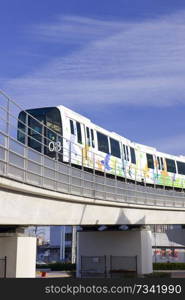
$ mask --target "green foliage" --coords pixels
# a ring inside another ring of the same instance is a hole
[[[185,263],[173,262],[175,263],[168,262],[164,262],[166,263],[153,263],[153,269],[156,270],[185,270]]]
[[[143,275],[145,276],[143,277],[150,278],[170,278],[171,277],[171,273],[165,272],[154,272],[152,273]]]

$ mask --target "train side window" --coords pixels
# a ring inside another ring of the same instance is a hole
[[[159,157],[157,157],[157,161],[158,169],[161,170],[161,161]]]
[[[28,139],[28,146],[29,146],[34,149],[40,152],[41,152],[42,146],[42,124],[30,116],[29,115],[28,122],[28,127],[29,125],[28,134],[29,138]]]
[[[110,138],[111,153],[112,155],[119,158],[121,157],[120,150],[120,146],[118,141],[112,138]]]
[[[109,153],[108,137],[105,135],[97,131],[98,148],[98,150],[103,152],[105,153]]]
[[[131,158],[131,162],[134,164],[136,164],[136,162],[135,149],[132,147],[130,147]]]
[[[161,169],[164,170],[164,161],[162,157],[160,158],[161,162]]]
[[[129,161],[129,155],[128,146],[126,146],[126,149],[127,161]]]
[[[125,160],[129,161],[129,155],[128,150],[128,146],[126,146],[123,144],[124,158]]]
[[[154,164],[153,155],[146,153],[147,161],[148,168],[154,169]]]
[[[75,135],[74,134],[74,127],[73,120],[70,120],[70,126],[71,134]]]
[[[87,141],[87,145],[90,146],[90,131],[88,127],[86,127],[86,131]]]
[[[127,156],[126,158],[126,148],[124,144],[123,145],[124,158],[126,161]]]
[[[176,173],[176,170],[175,161],[171,159],[166,159],[167,168],[167,172],[169,172]]]
[[[178,161],[177,160],[178,174],[185,175],[185,163]]]
[[[91,131],[91,135],[92,147],[95,148],[94,136],[94,132],[92,128]]]
[[[78,143],[82,144],[82,137],[81,130],[81,126],[79,122],[76,122],[77,132],[77,139]]]

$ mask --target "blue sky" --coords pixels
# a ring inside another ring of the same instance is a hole
[[[114,131],[132,140],[157,147],[161,151],[177,154],[185,154],[185,120],[184,116],[185,100],[185,0],[55,0],[41,0],[37,1],[23,0],[0,1],[1,6],[0,15],[0,34],[1,38],[0,57],[0,87],[9,95],[25,108],[57,105],[62,104],[83,114],[99,125],[109,130]]]

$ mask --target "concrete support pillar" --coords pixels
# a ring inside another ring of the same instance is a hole
[[[138,229],[134,229],[126,231],[95,231],[77,232],[77,277],[81,277],[81,256],[89,256],[94,257],[95,266],[99,255],[100,256],[105,256],[106,262],[106,273],[109,274],[111,267],[111,256],[116,256],[118,260],[123,258],[118,258],[121,257],[128,256],[137,257],[137,274],[143,274],[152,273],[153,269],[152,264],[152,249],[151,232],[149,228],[142,228]]]
[[[146,227],[140,230],[140,247],[141,245],[140,254],[140,262],[137,262],[141,265],[138,265],[138,273],[141,274],[145,274],[152,273],[153,271],[153,260],[152,241],[152,233],[149,227],[146,226]]]
[[[36,265],[36,237],[23,236],[25,235],[18,233],[1,233],[0,236],[0,257],[2,257],[6,256],[7,260],[6,277],[21,278],[28,278],[35,277]]]
[[[74,226],[72,228],[72,249],[71,262],[74,263],[76,262],[76,240],[77,228],[78,227]]]

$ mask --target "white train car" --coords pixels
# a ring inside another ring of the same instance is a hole
[[[133,142],[113,132],[111,132],[91,122],[91,120],[61,105],[56,107],[38,108],[20,112],[18,126],[18,140],[24,143],[38,151],[66,163],[70,163],[78,167],[83,167],[89,170],[93,170],[115,176],[122,180],[126,180],[154,186],[166,186],[170,188],[177,188],[181,190],[185,188],[185,157],[171,155],[157,151],[155,148]]]

